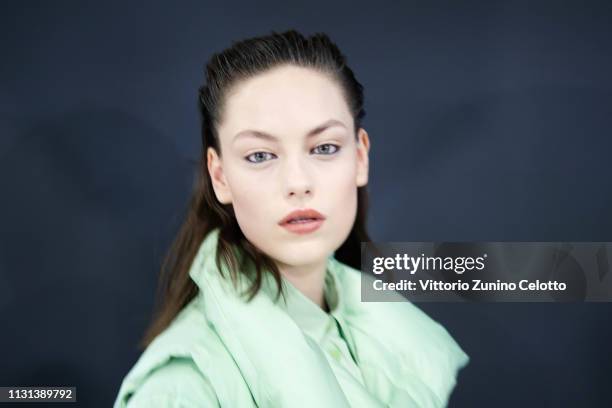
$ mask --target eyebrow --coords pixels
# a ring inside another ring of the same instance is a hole
[[[233,142],[236,142],[239,138],[246,137],[254,137],[277,142],[278,138],[268,133],[261,131],[247,129],[239,132],[233,137]],[[336,126],[340,126],[346,129],[346,125],[342,122],[336,119],[330,119],[306,133],[306,137],[309,138],[313,137],[321,133],[325,130],[331,127]]]

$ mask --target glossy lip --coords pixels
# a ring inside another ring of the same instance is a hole
[[[319,220],[323,220],[326,218],[322,214],[317,211],[313,209],[298,209],[300,210],[295,210],[285,216],[279,223],[280,226],[294,219],[299,218],[311,218]]]
[[[301,209],[293,211],[283,218],[278,224],[291,232],[299,234],[304,234],[312,232],[320,227],[326,218],[320,213],[313,209]],[[292,220],[298,218],[312,218],[313,220],[307,222],[295,223],[288,223]]]

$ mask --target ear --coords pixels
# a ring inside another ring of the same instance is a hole
[[[222,162],[215,149],[210,146],[207,150],[207,166],[217,200],[223,204],[230,204],[232,201],[231,192],[223,171]]]
[[[358,132],[357,139],[357,144],[356,148],[357,150],[357,160],[356,183],[358,187],[364,186],[368,183],[369,163],[369,159],[368,157],[370,146],[369,138],[367,132],[361,127]]]

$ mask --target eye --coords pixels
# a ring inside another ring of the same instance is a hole
[[[251,154],[245,157],[245,158],[248,162],[255,163],[260,163],[266,161],[270,159],[274,156],[272,153],[260,151]]]
[[[329,155],[337,153],[340,149],[340,146],[334,144],[328,143],[317,146],[312,150],[316,152],[318,149],[318,153],[325,155]]]

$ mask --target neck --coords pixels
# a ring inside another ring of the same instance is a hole
[[[324,310],[328,311],[324,296],[324,285],[327,262],[323,261],[317,263],[305,265],[295,266],[283,264],[278,264],[279,271],[284,278],[308,298]]]

